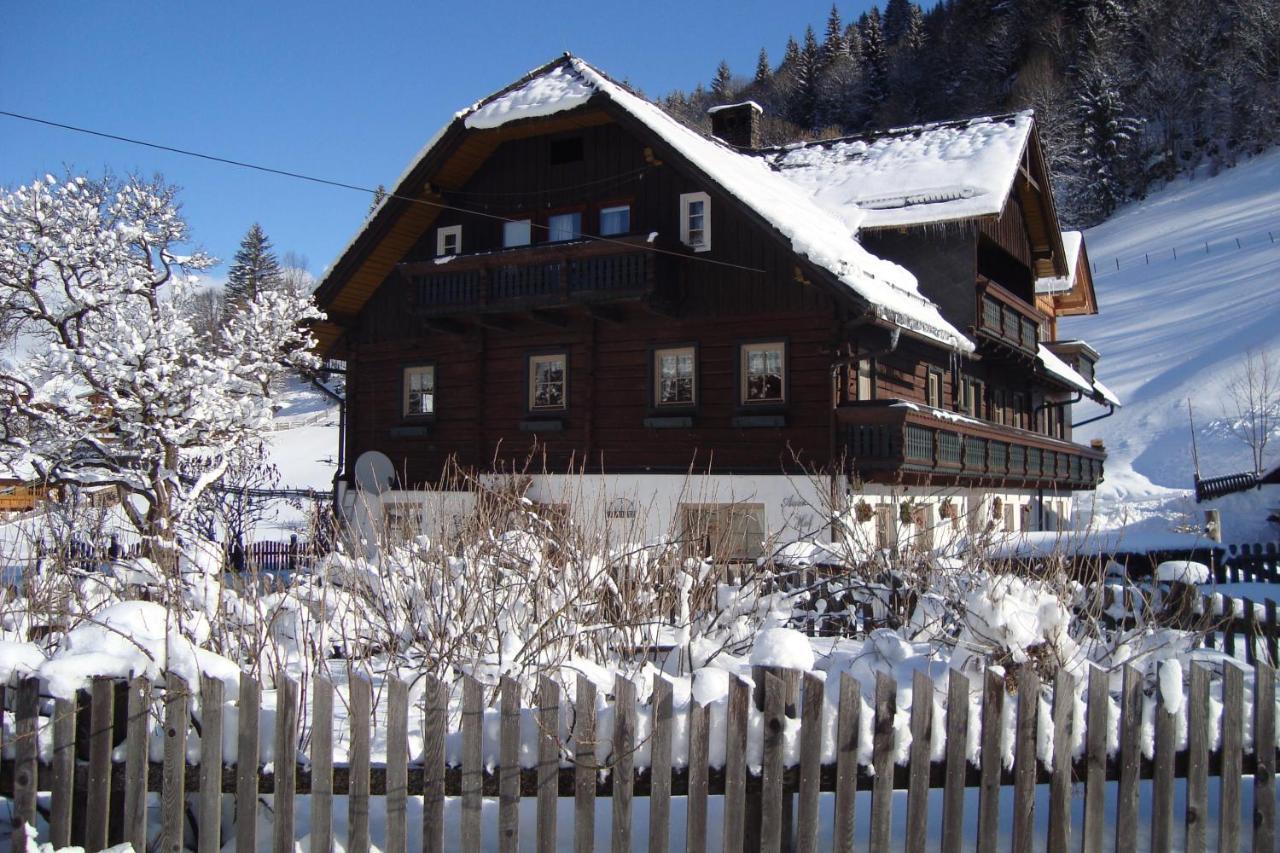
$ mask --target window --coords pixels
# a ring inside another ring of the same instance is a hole
[[[692,406],[696,404],[697,385],[696,378],[696,355],[694,347],[683,347],[656,350],[654,356],[654,370],[655,406],[660,407]]]
[[[503,226],[503,247],[507,248],[530,245],[531,241],[531,223],[529,219],[510,222],[505,222]]]
[[[857,366],[856,389],[856,399],[863,401],[871,400],[873,396],[873,372],[871,359],[859,359]]]
[[[1012,394],[1012,410],[1010,414],[1009,421],[1010,425],[1020,429],[1026,429],[1027,425],[1026,414],[1026,399],[1024,394],[1018,393]]]
[[[992,391],[992,419],[999,424],[1006,424],[1005,399],[1005,394],[1004,390],[999,388]]]
[[[630,205],[620,205],[601,208],[599,215],[599,232],[601,236],[608,236],[626,234],[630,232]]]
[[[700,556],[709,556],[717,560],[753,560],[762,555],[765,536],[764,505],[756,503],[734,503],[730,504],[684,504],[680,506],[682,539],[690,550]]]
[[[529,411],[564,410],[567,404],[567,356],[563,353],[535,355],[529,358]]]
[[[547,238],[548,242],[559,242],[577,239],[581,236],[581,226],[582,214],[577,212],[550,215],[547,220],[548,234]]]
[[[926,404],[935,408],[941,408],[942,404],[942,395],[943,375],[941,371],[934,369],[930,369],[927,375]]]
[[[454,225],[437,229],[437,256],[455,255],[461,253],[461,243],[462,225]]]
[[[972,384],[973,400],[972,399],[971,415],[977,418],[984,419],[987,417],[986,408],[985,383],[974,379]]]
[[[403,413],[405,417],[418,417],[434,415],[434,366],[416,366],[404,369],[403,388]]]
[[[781,342],[758,343],[741,346],[741,399],[744,404],[781,403],[785,401],[785,343]]]
[[[680,198],[681,211],[680,230],[680,238],[683,243],[696,251],[706,251],[710,249],[710,213],[709,196],[704,192],[682,194]]]

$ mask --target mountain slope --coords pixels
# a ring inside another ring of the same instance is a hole
[[[1193,408],[1201,473],[1207,477],[1251,468],[1246,447],[1227,433],[1221,422],[1226,406],[1225,385],[1251,347],[1264,350],[1280,360],[1280,149],[1207,179],[1181,180],[1141,202],[1126,207],[1108,221],[1086,232],[1087,249],[1093,262],[1100,314],[1063,322],[1060,336],[1084,338],[1102,353],[1098,374],[1126,403],[1116,415],[1076,430],[1077,441],[1103,438],[1110,453],[1106,478],[1097,495],[1097,520],[1107,525],[1138,522],[1157,527],[1191,508],[1186,492],[1192,487],[1194,470],[1187,400]],[[1077,421],[1097,413],[1092,406],[1077,406]]]

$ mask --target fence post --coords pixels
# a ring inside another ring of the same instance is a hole
[[[543,674],[539,679],[537,699],[538,751],[537,780],[537,826],[536,841],[538,853],[554,853],[556,846],[556,813],[558,793],[559,753],[559,715],[560,691],[557,683]]]
[[[151,684],[145,677],[140,676],[131,680],[128,687],[126,749],[126,784],[124,802],[124,839],[137,850],[147,850],[147,824],[146,803],[149,770],[148,761],[148,748],[151,729]],[[219,787],[221,791],[221,746],[219,742]]]
[[[723,846],[725,853],[742,853],[745,822],[745,757],[747,741],[747,721],[751,688],[739,678],[731,677],[727,711]]]
[[[933,682],[923,670],[917,670],[913,676],[910,728],[912,736],[909,764],[909,786],[907,802],[907,827],[906,848],[909,853],[924,853],[926,842],[931,751],[931,733],[933,709]]]
[[[519,834],[520,772],[519,761],[520,733],[520,687],[518,682],[506,675],[500,680],[499,780],[499,803],[498,832],[499,850],[518,852]]]
[[[224,694],[224,686],[222,680],[206,675],[201,675],[199,797],[198,812],[199,816],[198,853],[217,853],[221,848],[221,808],[223,775],[222,736],[222,709]]]
[[[575,853],[592,853],[594,846],[594,823],[596,787],[596,699],[597,691],[595,685],[583,675],[578,675],[574,708],[573,740],[574,758],[575,817],[574,832]]]
[[[1243,711],[1243,673],[1239,667],[1228,662],[1223,663],[1223,713],[1221,721],[1221,752],[1219,830],[1219,850],[1226,851],[1239,849],[1240,820],[1240,792],[1242,771]]]
[[[326,853],[332,849],[333,758],[332,753],[333,727],[333,685],[328,679],[317,676],[313,681],[312,721],[311,726],[311,818],[310,823],[311,853]]]
[[[1037,771],[1036,738],[1040,699],[1040,678],[1030,665],[1024,665],[1018,675],[1018,702],[1015,729],[1013,850],[1031,850],[1034,837],[1035,784]]]
[[[854,847],[853,843],[857,778],[857,754],[861,701],[859,684],[845,671],[840,675],[836,749],[837,763],[837,784],[835,798],[834,833],[834,852],[839,853],[852,853]]]
[[[88,815],[85,831],[85,845],[87,849],[100,850],[108,846],[108,839],[110,818],[111,757],[114,728],[114,686],[112,678],[94,677],[91,683],[90,734],[89,738],[90,760],[87,797]]]
[[[1097,853],[1101,850],[1105,820],[1106,754],[1109,694],[1107,672],[1095,665],[1090,667],[1088,679],[1088,702],[1086,724],[1086,779],[1083,836],[1082,842],[1085,853]]]
[[[809,672],[803,675],[801,718],[799,806],[795,824],[797,836],[795,846],[796,853],[817,853],[819,792],[821,781],[822,714],[824,702],[824,682]]]
[[[351,853],[369,853],[370,847],[369,825],[370,807],[370,790],[372,687],[367,679],[358,676],[348,680],[351,732],[350,736],[348,810],[348,829],[347,850]]]
[[[256,853],[256,820],[259,774],[259,750],[258,745],[260,690],[258,682],[248,673],[242,672],[240,677],[236,781],[236,853]]]
[[[18,687],[15,711],[15,760],[13,805],[15,818],[14,835],[21,841],[24,837],[27,827],[35,828],[37,812],[38,768],[39,678],[31,677],[22,680]]]
[[[946,766],[943,798],[942,849],[945,853],[959,853],[963,848],[963,819],[966,775],[968,762],[966,745],[969,713],[970,679],[960,671],[954,669],[949,672],[948,697],[946,715]]]
[[[1208,669],[1194,662],[1191,666],[1188,717],[1188,756],[1186,790],[1186,853],[1203,853],[1205,846],[1207,811],[1208,753],[1208,724],[1209,686]]]
[[[999,800],[1002,760],[1001,736],[1004,695],[1004,679],[987,667],[984,676],[983,704],[981,715],[981,755],[977,850],[981,853],[994,853],[998,842]]]
[[[1067,853],[1070,841],[1072,764],[1072,720],[1075,701],[1075,682],[1065,668],[1060,668],[1055,678],[1052,714],[1053,734],[1052,776],[1050,785],[1047,853]]]
[[[58,699],[54,703],[53,733],[53,777],[50,821],[50,839],[55,850],[70,846],[72,830],[72,806],[74,799],[74,789],[77,703],[74,697],[70,700]]]
[[[671,680],[659,674],[654,680],[651,734],[649,821],[649,853],[667,853],[669,846],[672,751],[673,691]]]
[[[1254,749],[1256,760],[1254,778],[1253,803],[1253,851],[1273,851],[1275,846],[1275,783],[1276,751],[1275,702],[1255,701],[1253,706],[1254,716]],[[1275,669],[1271,665],[1259,663],[1254,670],[1254,697],[1273,696],[1275,688]]]
[[[162,777],[162,820],[159,850],[180,853],[184,849],[186,743],[188,730],[190,726],[189,691],[187,683],[173,672],[168,672],[166,680],[164,702],[164,757]]]
[[[631,847],[631,825],[634,776],[635,727],[636,723],[635,689],[634,683],[619,672],[615,680],[615,703],[614,728],[612,737],[614,765],[611,774],[613,789],[613,808],[611,834],[613,853],[626,853]]]

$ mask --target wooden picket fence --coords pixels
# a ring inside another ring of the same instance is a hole
[[[1218,583],[1259,582],[1280,583],[1280,555],[1277,543],[1232,544],[1227,546],[1228,554],[1215,568],[1215,578]]]
[[[332,849],[334,795],[347,795],[349,851],[368,853],[371,796],[385,796],[387,853],[406,853],[408,796],[423,796],[422,851],[443,850],[446,795],[459,797],[461,850],[481,850],[483,797],[496,795],[499,848],[517,850],[520,798],[536,798],[536,849],[555,850],[558,798],[572,796],[574,850],[593,849],[598,798],[611,798],[611,848],[630,851],[633,835],[646,836],[649,851],[668,851],[672,796],[687,797],[685,851],[706,850],[710,795],[723,796],[724,850],[817,851],[820,793],[833,791],[834,851],[854,850],[854,793],[870,791],[869,850],[882,852],[899,843],[892,835],[893,790],[906,789],[906,851],[925,850],[930,788],[942,788],[941,850],[951,853],[976,840],[965,836],[965,789],[977,788],[976,849],[994,852],[999,836],[1010,833],[1014,851],[1032,849],[1037,785],[1048,785],[1048,851],[1101,850],[1111,809],[1117,850],[1134,850],[1139,826],[1140,780],[1150,779],[1152,850],[1168,850],[1173,839],[1175,778],[1184,780],[1186,850],[1205,850],[1211,775],[1219,777],[1219,849],[1243,849],[1242,823],[1253,826],[1248,841],[1254,851],[1275,850],[1275,702],[1253,703],[1254,750],[1243,749],[1245,670],[1224,666],[1220,748],[1211,752],[1210,670],[1198,663],[1190,666],[1187,748],[1177,752],[1174,717],[1160,701],[1155,711],[1154,760],[1141,751],[1143,677],[1130,666],[1122,674],[1119,754],[1107,756],[1109,674],[1095,667],[1088,675],[1083,758],[1070,757],[1074,684],[1065,672],[1054,678],[1052,762],[1037,760],[1037,703],[1018,703],[1012,769],[1002,767],[1001,721],[1006,695],[1039,696],[1041,681],[1030,666],[1009,677],[989,669],[982,684],[980,759],[975,767],[966,756],[970,684],[964,673],[951,671],[945,715],[945,759],[931,762],[932,702],[911,703],[909,761],[896,767],[893,759],[897,683],[880,673],[874,688],[870,773],[857,762],[862,704],[859,685],[846,674],[830,686],[812,674],[759,666],[750,683],[732,678],[724,727],[726,762],[722,769],[708,766],[712,734],[708,707],[693,703],[688,713],[688,768],[672,771],[674,712],[671,682],[655,680],[650,768],[637,773],[637,697],[634,683],[619,676],[613,689],[614,714],[609,765],[596,766],[596,685],[579,677],[572,705],[564,706],[559,684],[542,677],[535,698],[538,747],[536,768],[520,768],[521,690],[508,678],[498,686],[500,745],[498,767],[486,770],[481,747],[487,687],[467,677],[462,685],[461,766],[446,766],[447,686],[428,676],[422,705],[410,709],[406,683],[387,682],[385,765],[371,766],[372,685],[358,678],[349,684],[350,748],[347,766],[333,765],[333,684],[314,682],[308,764],[299,764],[299,689],[281,677],[274,728],[274,774],[263,772],[258,756],[260,684],[247,674],[241,677],[237,764],[222,765],[222,681],[201,679],[200,762],[190,767],[185,761],[192,693],[173,675],[155,697],[148,681],[96,679],[82,701],[57,699],[51,720],[40,717],[39,681],[30,678],[16,686],[14,758],[0,766],[0,790],[11,792],[19,831],[36,818],[37,790],[51,790],[50,839],[57,848],[74,841],[93,851],[123,840],[140,850],[181,851],[189,813],[198,817],[198,853],[220,850],[221,797],[233,794],[240,814],[234,828],[237,851],[256,850],[258,794],[273,793],[272,847],[281,853],[293,850],[295,798],[309,795],[312,851]],[[826,689],[839,691],[834,764],[823,766],[821,713]],[[760,775],[746,767],[750,705],[763,714]],[[409,714],[421,715],[426,742],[422,762],[408,761]],[[155,698],[164,724],[163,762],[147,761]],[[799,725],[799,765],[786,767],[783,734],[790,717]],[[1260,662],[1253,672],[1255,696],[1275,696],[1275,669]],[[147,791],[160,793],[160,837],[147,838]],[[52,764],[40,764],[36,730],[52,725]],[[632,821],[633,799],[649,797],[648,826]],[[1083,782],[1083,822],[1073,826],[1072,789]],[[1252,778],[1252,815],[1242,821],[1242,787]],[[916,672],[912,691],[934,695],[929,676]],[[1000,787],[1013,786],[1013,811],[1000,809]],[[563,713],[571,723],[569,741],[557,739]],[[124,763],[113,764],[113,748],[123,743]]]

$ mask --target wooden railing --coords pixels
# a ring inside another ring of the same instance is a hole
[[[978,276],[978,294],[977,331],[1023,352],[1034,355],[1038,352],[1038,333],[1041,316],[1035,308],[1027,304],[999,285],[984,277]]]
[[[38,504],[50,496],[50,490],[42,485],[8,485],[0,487],[0,512],[22,512],[32,509]]]
[[[424,316],[505,311],[641,297],[654,291],[655,261],[642,238],[628,237],[606,242],[588,241],[551,244],[452,257],[447,260],[403,263],[397,269],[411,284],[413,310]]]
[[[1106,452],[1018,429],[978,421],[902,401],[879,401],[841,406],[837,411],[837,420],[846,430],[846,451],[854,467],[863,472],[890,471],[1028,485],[1049,482],[1069,487],[1092,488],[1101,480]]]

